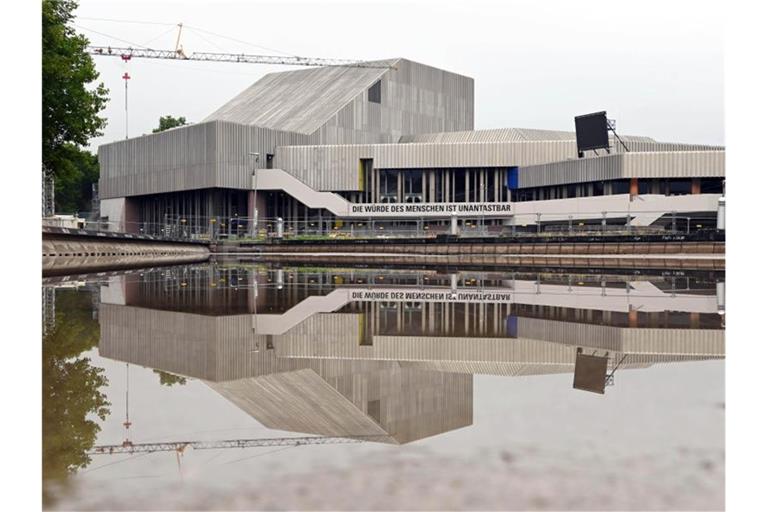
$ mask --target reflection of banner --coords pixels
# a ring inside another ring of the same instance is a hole
[[[390,214],[394,215],[399,214],[443,214],[448,215],[452,214],[465,215],[510,214],[513,212],[511,203],[422,203],[416,204],[396,203],[394,204],[354,204],[350,206],[350,213],[355,214]]]
[[[350,300],[355,301],[406,301],[429,302],[489,302],[493,303],[504,302],[514,303],[514,293],[510,292],[488,291],[461,291],[453,292],[449,290],[421,291],[387,291],[362,290],[350,292]]]

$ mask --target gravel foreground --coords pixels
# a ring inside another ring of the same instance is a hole
[[[397,452],[378,454],[349,467],[293,474],[251,481],[244,474],[242,481],[232,483],[229,488],[210,488],[201,480],[157,484],[145,479],[108,481],[59,492],[51,508],[66,510],[724,510],[724,453],[719,450],[705,451],[681,447],[674,453],[654,453],[628,458],[602,457],[596,452],[590,457],[552,459],[547,463],[528,464],[531,454],[496,451],[469,459],[421,454],[400,457]]]

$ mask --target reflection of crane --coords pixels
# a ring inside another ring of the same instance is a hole
[[[125,439],[122,446],[131,446],[132,442],[130,440],[130,427],[132,424],[129,419],[129,365],[130,364],[126,363],[126,377],[125,400],[125,421],[123,425],[125,429]]]
[[[101,455],[147,453],[170,451],[183,452],[188,446],[197,450],[210,449],[243,448],[312,445],[361,443],[367,441],[387,440],[388,436],[376,435],[363,435],[361,436],[339,437],[322,437],[318,436],[302,437],[243,439],[204,441],[180,441],[149,443],[133,443],[129,442],[117,445],[103,445],[95,446],[88,451],[88,455]]]

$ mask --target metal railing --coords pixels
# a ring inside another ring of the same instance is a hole
[[[584,219],[584,214],[573,214],[564,220],[564,215],[530,214],[507,217],[478,216],[457,218],[453,227],[450,219],[417,218],[405,220],[363,219],[346,220],[322,218],[295,220],[259,217],[255,222],[252,218],[234,216],[196,217],[167,216],[163,222],[116,222],[104,220],[89,220],[82,218],[43,218],[43,225],[106,232],[123,232],[175,240],[260,242],[272,239],[372,239],[433,238],[443,235],[453,235],[459,237],[482,237],[486,236],[529,237],[583,235],[691,234],[700,231],[713,231],[717,229],[717,218],[715,214],[687,214],[665,213],[649,226],[633,225],[631,215],[606,212],[596,218]]]

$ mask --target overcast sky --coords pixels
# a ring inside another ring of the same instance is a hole
[[[673,1],[620,2],[616,1],[399,2],[387,1],[311,2],[285,1],[263,2],[81,1],[76,22],[95,45],[127,45],[124,41],[161,49],[173,49],[176,36],[175,23],[184,22],[182,41],[185,51],[217,51],[359,59],[403,57],[475,78],[475,129],[515,127],[573,130],[573,115],[604,109],[617,121],[619,134],[648,135],[656,140],[724,144],[723,67],[723,8],[717,3]],[[286,66],[163,61],[135,59],[126,65],[116,58],[94,57],[111,99],[105,113],[109,123],[103,137],[94,140],[91,147],[125,137],[123,72],[129,71],[129,136],[151,132],[161,115],[185,116],[189,122],[199,121],[266,73],[296,69]],[[119,23],[88,18],[103,18],[158,23]]]

